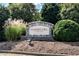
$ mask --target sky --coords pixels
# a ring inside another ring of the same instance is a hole
[[[42,4],[40,3],[34,3],[36,7],[36,9],[40,10],[38,11],[40,12],[42,8]]]
[[[34,3],[34,5],[35,5],[37,10],[40,12],[42,8],[42,4],[40,3]],[[6,6],[9,4],[7,3],[2,4]]]

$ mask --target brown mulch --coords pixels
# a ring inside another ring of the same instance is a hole
[[[48,41],[50,42],[44,41],[32,41],[32,45],[29,45],[29,42],[25,40],[24,41],[12,42],[1,42],[0,45],[0,50],[6,50],[19,51],[33,52],[44,53],[48,53],[61,54],[74,55],[79,55],[79,42],[52,42]]]

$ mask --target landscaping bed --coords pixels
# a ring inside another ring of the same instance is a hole
[[[47,53],[60,54],[73,55],[79,55],[79,42],[55,42],[57,41],[52,42],[48,41],[50,42],[46,41],[32,41],[32,45],[29,45],[29,42],[25,40],[24,41],[10,42],[0,42],[0,50],[6,50],[15,51],[19,51],[32,52],[43,53]]]

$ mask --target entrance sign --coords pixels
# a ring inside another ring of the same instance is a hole
[[[53,24],[52,24],[48,22],[38,21],[33,21],[35,22],[30,22],[28,25],[28,29],[26,31],[26,37],[28,38],[32,38],[33,39],[34,37],[34,41],[36,38],[36,40],[40,39],[38,40],[42,40],[51,39],[52,35],[51,33],[53,33],[51,31],[53,27]],[[45,38],[46,39],[44,39],[44,38]]]

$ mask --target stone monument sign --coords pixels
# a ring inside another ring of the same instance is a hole
[[[26,37],[31,39],[32,40],[50,40],[52,38],[52,34],[51,31],[53,27],[53,24],[47,22],[39,21],[33,21],[35,22],[31,22],[28,24],[28,28],[26,32]]]

